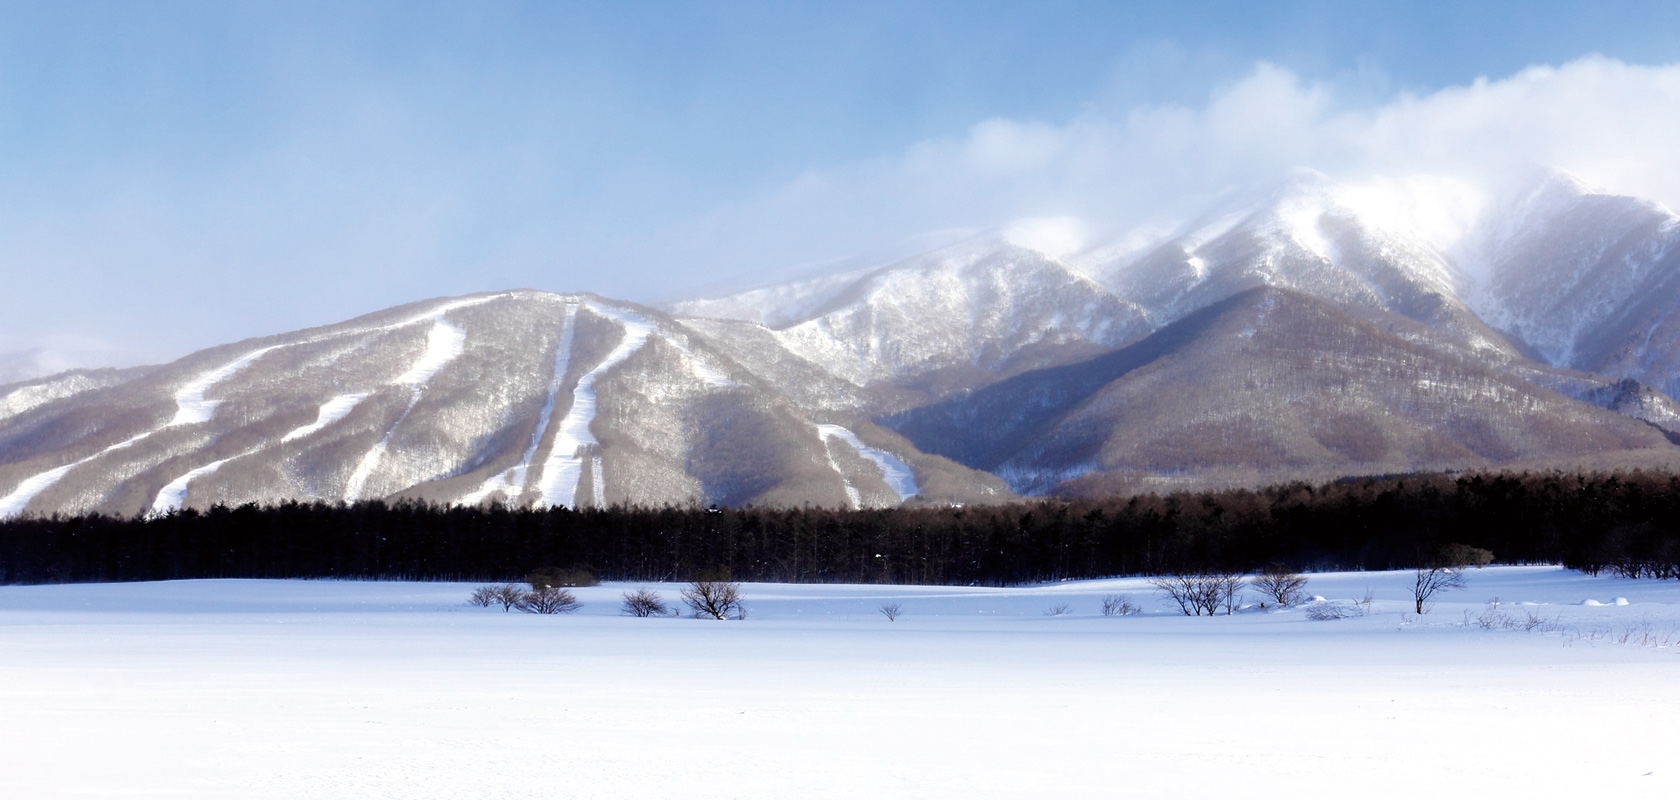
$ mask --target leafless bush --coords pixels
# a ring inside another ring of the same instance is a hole
[[[890,621],[895,621],[901,615],[901,605],[897,603],[887,603],[880,606],[878,611],[882,614]]]
[[[1061,616],[1070,613],[1071,607],[1069,604],[1063,603],[1051,607],[1044,612],[1046,616]]]
[[[1106,616],[1120,616],[1138,614],[1142,609],[1130,602],[1129,596],[1121,594],[1109,595],[1102,598],[1102,613]]]
[[[674,616],[676,612],[667,605],[658,593],[647,589],[638,589],[632,592],[626,592],[622,594],[623,599],[621,609],[623,613],[637,617]]]
[[[496,595],[496,587],[492,586],[485,586],[474,589],[469,601],[470,604],[477,607],[490,607],[498,602]]]
[[[1338,603],[1326,601],[1311,603],[1305,609],[1305,614],[1308,619],[1317,621],[1336,620],[1347,618],[1354,615],[1353,609]]]
[[[695,618],[724,620],[733,615],[738,619],[746,619],[746,610],[739,589],[739,584],[729,581],[694,581],[681,591],[683,602],[693,611]]]
[[[1548,618],[1538,611],[1530,609],[1524,611],[1524,617],[1516,622],[1525,632],[1534,633],[1548,633],[1559,632],[1563,630],[1563,626],[1554,619]]]
[[[501,584],[483,587],[475,591],[472,600],[475,605],[480,605],[480,592],[486,600],[481,604],[487,607],[496,604],[501,604],[505,612],[517,607],[526,592],[525,588],[519,584],[509,582]]]
[[[1238,599],[1238,593],[1245,583],[1240,575],[1229,573],[1200,573],[1186,574],[1182,573],[1151,579],[1150,583],[1176,603],[1185,616],[1215,615],[1222,607],[1227,615],[1233,613]]]
[[[1319,600],[1305,606],[1306,617],[1311,620],[1335,620],[1371,616],[1374,599],[1374,593],[1368,588],[1362,597],[1347,602]]]
[[[573,593],[565,589],[553,587],[544,587],[525,592],[518,602],[517,607],[524,612],[539,614],[555,614],[574,613],[582,607],[582,603],[578,601]]]
[[[1496,598],[1488,603],[1484,610],[1473,615],[1467,609],[1464,613],[1467,623],[1473,623],[1486,630],[1499,629],[1508,629],[1516,627],[1515,619],[1508,614],[1502,611]]]
[[[1305,577],[1281,565],[1272,565],[1261,571],[1251,582],[1251,586],[1263,595],[1272,599],[1278,606],[1292,606],[1301,602],[1305,597],[1304,588],[1308,582]]]
[[[1416,613],[1421,614],[1426,613],[1430,605],[1430,598],[1440,591],[1462,589],[1466,588],[1466,579],[1459,570],[1449,567],[1436,566],[1427,568],[1420,567],[1415,570],[1414,584],[1412,590]]]

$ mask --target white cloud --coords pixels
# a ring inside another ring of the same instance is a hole
[[[1635,66],[1595,55],[1557,67],[1532,67],[1510,77],[1419,94],[1399,93],[1374,106],[1350,107],[1332,86],[1304,82],[1284,68],[1260,63],[1246,78],[1214,93],[1202,107],[1167,105],[1130,109],[1118,114],[1094,111],[1060,125],[1005,119],[983,120],[961,136],[921,142],[892,157],[813,171],[761,199],[721,211],[705,222],[706,235],[684,242],[694,256],[731,254],[732,263],[756,261],[762,267],[846,255],[927,230],[963,226],[996,227],[1021,218],[1080,218],[1106,236],[1172,220],[1234,188],[1270,181],[1297,167],[1310,167],[1345,182],[1371,187],[1370,202],[1378,211],[1422,220],[1435,240],[1446,244],[1480,202],[1464,183],[1496,196],[1545,166],[1569,170],[1597,187],[1680,206],[1680,66]]]

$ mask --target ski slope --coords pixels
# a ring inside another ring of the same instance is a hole
[[[1139,578],[1008,588],[745,584],[748,620],[633,619],[617,614],[622,584],[580,589],[581,614],[547,617],[468,607],[469,584],[311,581],[219,581],[0,587],[0,771],[11,797],[732,798],[1311,797],[1671,797],[1680,774],[1679,693],[1680,583],[1596,578],[1548,567],[1482,569],[1422,618],[1406,613],[1405,573],[1312,574],[1307,591],[1346,603],[1373,592],[1371,616],[1312,622],[1301,610],[1250,611],[1216,619],[1179,617]],[[1512,614],[1531,610],[1559,623],[1559,631],[1486,630],[1467,620],[1495,596]],[[1126,592],[1146,613],[1101,617],[1101,596]],[[904,609],[896,623],[876,612],[889,601]],[[649,584],[673,600],[677,586]]]

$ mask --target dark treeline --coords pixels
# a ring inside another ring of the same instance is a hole
[[[1100,500],[1045,501],[1004,506],[843,511],[808,507],[716,509],[693,507],[529,510],[373,502],[344,505],[293,503],[181,512],[153,519],[88,516],[19,519],[0,523],[0,583],[181,579],[319,577],[488,581],[514,578],[540,566],[588,567],[607,580],[678,580],[721,568],[744,581],[1000,584],[1105,576],[1200,571],[1250,571],[1273,562],[1310,570],[1406,568],[1426,563],[1448,542],[1490,549],[1501,563],[1560,563],[1581,569],[1650,577],[1680,577],[1680,476],[1637,472],[1610,474],[1491,474],[1415,476]]]

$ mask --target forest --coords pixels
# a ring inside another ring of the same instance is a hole
[[[317,578],[492,581],[511,579],[545,567],[589,570],[605,580],[686,580],[702,572],[751,581],[1002,585],[1111,576],[1254,571],[1274,564],[1307,571],[1396,569],[1425,565],[1449,543],[1491,550],[1497,563],[1548,563],[1633,577],[1680,578],[1680,476],[1646,472],[1605,473],[1438,474],[1349,479],[1317,485],[1292,483],[1256,490],[1201,491],[1093,500],[1042,500],[1008,505],[867,510],[682,506],[591,509],[442,506],[415,502],[307,503],[222,507],[129,518],[100,515],[29,517],[0,522],[0,583],[96,582],[210,578]]]

